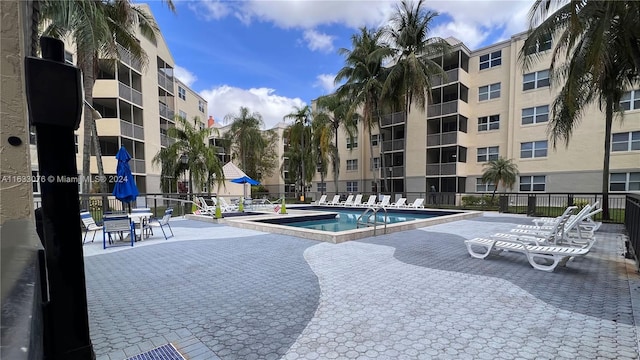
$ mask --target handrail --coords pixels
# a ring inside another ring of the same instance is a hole
[[[360,229],[360,224],[367,227],[373,226],[374,230],[374,236],[376,235],[377,225],[378,221],[377,214],[380,209],[384,210],[385,214],[384,221],[384,233],[386,234],[388,218],[387,209],[384,207],[368,207],[358,218],[356,223],[356,227]],[[374,220],[372,224],[370,220],[371,215],[368,216],[366,222],[362,221],[362,219],[369,211],[373,211]]]

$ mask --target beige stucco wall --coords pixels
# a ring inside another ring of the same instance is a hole
[[[23,25],[21,17],[17,16],[22,2],[18,1],[2,1],[0,4],[2,13],[1,20],[0,51],[0,92],[1,96],[0,117],[1,140],[0,149],[0,171],[2,178],[0,185],[0,225],[7,221],[31,217],[33,209],[32,192],[32,185],[29,179],[31,174],[30,161],[29,136],[24,81],[24,42],[22,30]],[[11,136],[16,136],[22,140],[22,144],[18,146],[9,145],[7,138]]]

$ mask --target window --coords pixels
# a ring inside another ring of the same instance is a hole
[[[205,124],[201,122],[198,123],[199,127],[200,130],[204,130],[205,128]]]
[[[478,120],[478,131],[498,130],[499,128],[499,120],[500,116],[498,115],[492,115],[490,116],[479,117]]]
[[[538,158],[547,156],[547,141],[528,142],[521,143],[521,158]]]
[[[640,131],[633,132],[616,133],[612,135],[612,152],[627,151],[640,150]]]
[[[493,192],[496,188],[495,184],[493,182],[483,183],[481,178],[477,178],[479,179],[476,179],[476,192]]]
[[[546,176],[543,175],[539,176],[520,176],[520,191],[545,191],[546,185]]]
[[[326,183],[324,182],[320,182],[318,183],[317,184],[317,192],[324,193],[326,193]]]
[[[198,103],[199,111],[203,113],[204,113],[205,109],[205,105],[203,101],[201,100],[199,100]]]
[[[356,181],[348,181],[346,182],[347,192],[358,192],[358,182]]]
[[[357,170],[358,168],[357,159],[350,159],[346,161],[347,169],[348,170]]]
[[[371,166],[371,170],[379,169],[381,164],[380,161],[380,157],[374,157],[372,160]]]
[[[545,70],[536,72],[523,75],[523,91],[539,88],[546,87],[550,86],[549,74],[549,70]]]
[[[73,65],[73,54],[66,50],[64,52],[64,62],[66,62],[68,64]]]
[[[495,160],[497,160],[499,156],[499,146],[493,146],[495,147],[490,147],[478,148],[477,151],[477,162],[485,162]]]
[[[610,191],[640,191],[640,172],[632,172],[628,173],[610,173]]]
[[[29,131],[29,141],[31,145],[35,145],[37,144],[36,135],[36,130],[35,126],[31,125],[30,124]]]
[[[536,42],[536,44],[527,49],[526,52],[527,55],[548,50],[550,50],[552,46],[552,39],[551,34],[547,34],[542,41]]]
[[[548,122],[549,116],[549,106],[547,105],[542,106],[527,108],[522,109],[522,125],[543,123]]]
[[[500,97],[500,92],[501,84],[499,83],[489,85],[480,87],[479,90],[479,101],[483,101],[491,99],[495,99]]]
[[[76,134],[74,134],[75,151],[76,154],[80,153],[79,152],[79,136]]]
[[[186,101],[186,91],[183,87],[179,86],[178,87],[178,95],[181,99]]]
[[[354,149],[358,147],[358,139],[354,137],[353,139],[352,139],[348,137],[346,140],[346,145],[347,149]]]
[[[371,145],[374,146],[378,146],[379,138],[379,134],[374,134],[372,135],[371,136]]]
[[[634,90],[627,92],[622,96],[622,100],[620,102],[620,107],[624,110],[636,110],[640,109],[640,90]]]
[[[479,69],[481,70],[501,65],[501,50],[488,54],[480,56],[480,62]]]
[[[180,117],[186,120],[187,119],[187,115],[184,111],[180,110],[179,111],[179,117]]]
[[[38,175],[38,171],[32,171],[32,189],[34,194],[39,193],[40,193],[40,188]]]

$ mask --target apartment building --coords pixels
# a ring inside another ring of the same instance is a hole
[[[341,163],[339,182],[334,185],[331,170],[324,182],[315,176],[312,192],[382,192],[398,194],[424,193],[433,186],[438,192],[490,192],[495,188],[495,184],[483,184],[480,180],[484,164],[500,156],[514,160],[521,172],[513,191],[531,192],[601,192],[605,126],[604,113],[597,104],[590,106],[571,137],[569,144],[559,143],[554,147],[547,133],[550,107],[555,97],[549,81],[549,65],[553,44],[551,39],[531,50],[539,53],[542,59],[525,72],[518,61],[518,54],[526,37],[526,32],[502,42],[472,52],[461,42],[452,38],[447,39],[453,46],[452,52],[438,59],[446,73],[446,78],[435,77],[432,98],[425,111],[412,108],[408,115],[403,112],[383,115],[381,128],[373,128],[370,139],[360,123],[358,138],[351,142],[343,132],[338,138]],[[624,121],[614,121],[612,141],[610,191],[640,191],[640,89],[630,89],[621,104],[624,109]],[[374,180],[384,178],[381,189],[376,189]],[[371,161],[370,148],[375,156]]]
[[[175,116],[180,115],[191,121],[196,128],[204,128],[208,105],[204,99],[174,76],[175,61],[161,33],[158,33],[154,42],[138,32],[138,39],[147,56],[148,62],[145,66],[131,57],[130,53],[124,48],[119,48],[119,59],[100,59],[98,63],[99,70],[93,91],[93,107],[100,113],[102,118],[95,120],[102,154],[102,159],[105,175],[113,175],[116,171],[117,162],[115,156],[120,147],[124,146],[131,155],[130,166],[140,193],[160,193],[160,167],[152,164],[152,160],[161,148],[169,145],[173,140],[167,136],[167,129],[176,126]],[[76,146],[78,170],[82,172],[83,123],[76,134]],[[66,60],[72,64],[76,59],[75,48],[66,42]],[[37,156],[35,156],[35,146],[32,145],[32,173],[37,175]],[[91,162],[91,172],[94,176],[98,172],[96,158],[92,153]],[[39,184],[33,183],[34,194],[39,192]],[[136,5],[151,13],[147,4]],[[114,183],[109,183],[109,190],[112,191]],[[36,143],[33,135],[32,144]]]

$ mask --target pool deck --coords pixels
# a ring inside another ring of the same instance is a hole
[[[587,256],[572,261],[552,273],[534,270],[522,254],[508,253],[482,260],[469,257],[463,240],[507,231],[517,224],[532,223],[524,216],[487,213],[481,216],[336,244],[194,220],[171,219],[175,236],[167,241],[158,234],[133,246],[104,249],[98,241],[84,245],[87,292],[92,342],[98,359],[120,360],[171,342],[187,359],[597,359],[639,359],[640,349],[640,278],[632,261],[622,257],[624,242],[621,225],[604,225],[597,234],[598,241]]]

